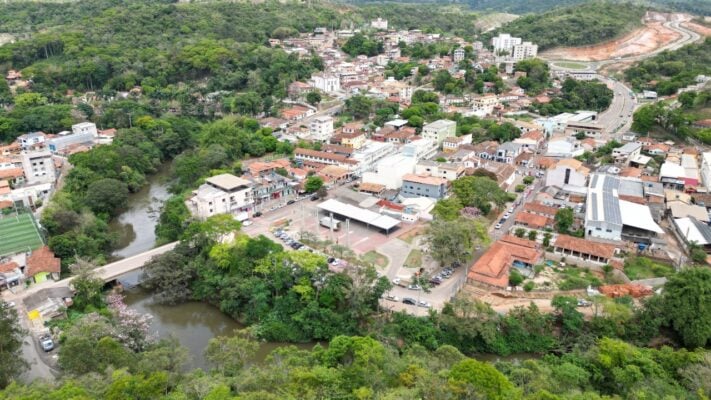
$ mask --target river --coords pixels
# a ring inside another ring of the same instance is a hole
[[[204,355],[209,339],[219,336],[230,336],[235,329],[243,329],[242,325],[221,312],[214,306],[200,302],[189,302],[174,306],[161,305],[154,302],[152,294],[136,286],[140,278],[140,270],[122,275],[119,279],[126,287],[132,288],[125,292],[127,305],[139,312],[152,315],[151,331],[163,338],[173,335],[189,350],[190,360],[186,366],[190,369],[207,367]],[[147,178],[147,184],[139,191],[129,195],[128,208],[109,224],[111,231],[118,234],[119,238],[112,257],[118,259],[129,257],[143,252],[155,247],[155,229],[163,202],[170,196],[168,190],[170,175],[170,164],[165,164],[156,173]],[[273,342],[261,343],[255,358],[257,362],[264,360],[271,351],[288,344]],[[302,349],[312,349],[315,343],[295,345]]]
[[[111,257],[118,259],[124,258],[147,251],[155,247],[156,236],[155,229],[163,202],[171,195],[168,191],[170,172],[170,162],[160,166],[156,173],[147,177],[147,183],[137,192],[129,195],[127,210],[122,213],[109,224],[110,231],[117,233],[119,238]]]

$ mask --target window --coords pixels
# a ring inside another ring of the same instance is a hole
[[[606,229],[606,232],[610,233],[613,231],[610,229]]]

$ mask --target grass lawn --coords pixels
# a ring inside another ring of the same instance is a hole
[[[31,251],[43,245],[43,241],[35,225],[31,215],[25,213],[15,216],[14,214],[0,217],[0,256],[26,251]]]
[[[674,268],[670,265],[656,262],[648,258],[642,257],[628,257],[625,262],[624,269],[625,274],[632,280],[644,279],[660,277],[668,277],[674,274]]]
[[[371,250],[363,255],[362,257],[365,261],[373,264],[379,267],[385,267],[388,265],[388,261],[387,257],[373,250]]]
[[[556,62],[555,65],[564,68],[571,69],[582,70],[587,68],[587,65],[581,63],[573,62]]]
[[[405,261],[404,265],[409,268],[417,268],[419,269],[422,265],[422,251],[418,249],[413,249],[408,255]]]
[[[558,283],[558,288],[562,290],[586,289],[589,285],[595,286],[599,286],[601,283],[600,279],[588,270],[584,268],[570,267],[564,267],[563,271],[558,273],[561,279]]]

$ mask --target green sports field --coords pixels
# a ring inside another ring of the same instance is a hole
[[[30,214],[24,213],[17,215],[13,214],[0,217],[0,256],[26,251],[34,250],[44,244],[41,236]]]

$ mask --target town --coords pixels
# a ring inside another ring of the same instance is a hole
[[[349,334],[381,317],[390,329],[424,329],[424,321],[446,317],[506,321],[522,313],[543,314],[562,344],[574,317],[586,322],[625,317],[628,324],[668,298],[684,273],[705,273],[711,261],[711,143],[706,136],[711,124],[711,70],[698,70],[671,91],[656,82],[639,84],[634,64],[688,46],[708,46],[707,31],[689,19],[663,25],[676,35],[647,53],[591,61],[566,59],[502,28],[473,38],[407,27],[378,15],[359,25],[320,26],[301,32],[288,28],[265,41],[264,48],[285,54],[296,70],[298,63],[319,65],[277,80],[283,98],[265,105],[257,92],[214,91],[190,94],[190,107],[173,100],[162,104],[164,114],[151,116],[128,103],[152,104],[156,86],[133,84],[109,97],[95,90],[69,94],[78,111],[53,123],[64,128],[18,132],[0,146],[0,293],[5,304],[16,311],[24,342],[18,355],[31,363],[24,379],[54,380],[66,373],[76,376],[92,371],[68,360],[76,320],[99,310],[132,319],[134,332],[150,329],[132,308],[151,313],[147,298],[174,304],[197,300],[212,311],[243,326],[259,326],[249,334],[266,342],[319,342]],[[45,79],[34,68],[6,70],[5,83],[14,102],[9,110],[45,106],[50,100],[32,91]],[[711,334],[690,340],[672,317],[672,339],[690,349],[707,347]],[[209,337],[195,354],[200,368],[221,363]],[[183,121],[189,107],[207,109],[212,119]],[[555,348],[511,347],[502,353],[552,353]],[[480,331],[469,353],[495,348]],[[137,355],[150,347],[147,337],[125,345]],[[257,298],[260,282],[276,287]],[[334,290],[336,276],[350,283]],[[613,68],[619,64],[633,69],[621,72]],[[339,311],[348,322],[334,322]],[[173,327],[157,328],[161,337]],[[356,293],[341,298],[338,290]],[[648,12],[646,22],[659,17]]]

